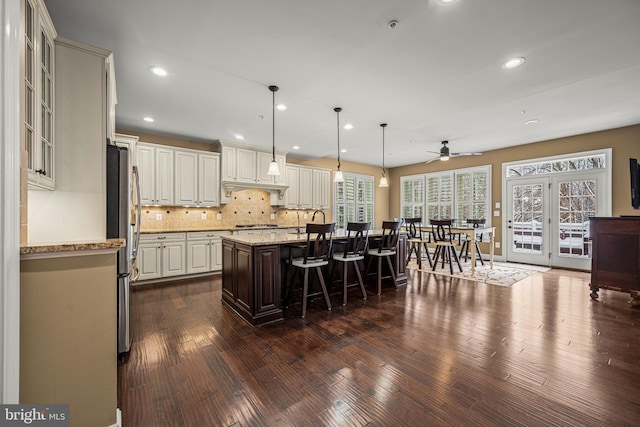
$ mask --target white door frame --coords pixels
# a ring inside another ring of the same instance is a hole
[[[604,154],[605,158],[605,168],[598,170],[601,178],[604,180],[604,184],[598,186],[598,197],[597,216],[611,216],[612,208],[612,148],[594,150],[585,152],[569,153],[560,155],[541,158],[527,159],[502,164],[502,216],[504,220],[502,221],[503,251],[503,257],[508,260],[506,244],[510,244],[508,237],[508,215],[511,201],[508,191],[508,180],[515,179],[535,178],[537,176],[543,177],[556,184],[558,180],[553,175],[562,177],[562,173],[558,174],[530,175],[526,177],[518,178],[520,177],[507,179],[507,169],[516,165],[543,162],[550,162],[581,157],[595,156]],[[548,209],[553,209],[557,201],[549,200],[549,205]],[[585,170],[583,175],[592,176],[591,172],[596,170]],[[551,230],[555,229],[557,233],[557,224]],[[553,236],[548,239],[551,240]]]
[[[20,294],[20,160],[21,156],[20,137],[20,0],[5,0],[0,3],[0,23],[2,27],[0,34],[0,64],[0,158],[0,239],[0,385],[0,401],[4,404],[15,404],[19,402]]]

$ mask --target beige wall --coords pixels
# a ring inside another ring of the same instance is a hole
[[[117,393],[116,304],[116,256],[114,252],[109,254],[74,256],[44,259],[22,260],[20,278],[21,287],[20,320],[20,403],[70,404],[71,426],[109,426],[116,422]]]
[[[390,185],[393,190],[390,195],[390,212],[392,216],[400,216],[400,195],[399,188],[401,176],[420,174],[484,165],[492,165],[492,207],[497,202],[506,203],[502,200],[502,164],[508,162],[559,155],[608,148],[612,148],[612,215],[640,215],[640,212],[631,208],[628,158],[631,157],[640,158],[640,125],[626,127],[545,141],[486,152],[481,156],[474,156],[453,158],[446,162],[421,163],[403,167],[395,168],[390,171]],[[492,217],[492,223],[497,229],[496,241],[502,241],[502,217]],[[496,254],[501,255],[501,249],[496,249]]]
[[[400,177],[411,175],[492,164],[492,206],[497,202],[502,202],[502,163],[607,148],[612,148],[613,166],[612,212],[613,216],[624,215],[640,215],[640,212],[632,210],[630,203],[628,157],[640,158],[640,125],[626,127],[551,140],[486,152],[481,156],[474,156],[453,158],[447,162],[422,163],[390,169],[387,174],[390,184],[390,188],[381,188],[377,186],[381,172],[381,167],[346,161],[341,161],[341,171],[369,175],[375,177],[375,213],[376,223],[400,216]],[[160,143],[182,147],[211,150],[210,144],[142,134],[125,130],[118,132],[140,136],[140,141]],[[336,170],[337,160],[330,158],[321,158],[309,160],[296,158],[290,152],[287,157],[288,163]],[[502,217],[492,217],[493,223],[497,229],[496,240],[501,241]],[[284,216],[284,212],[292,212],[282,209],[276,209],[279,219],[284,219],[288,225],[292,217]],[[327,221],[331,221],[331,209],[327,209]],[[497,249],[495,254],[500,255],[502,250]]]

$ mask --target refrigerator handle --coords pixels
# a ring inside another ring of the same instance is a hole
[[[134,179],[136,194],[137,212],[136,223],[135,242],[134,247],[132,253],[132,258],[136,259],[139,246],[140,234],[141,210],[141,204],[140,202],[141,192],[139,180],[139,175],[137,167],[135,164],[132,168]]]

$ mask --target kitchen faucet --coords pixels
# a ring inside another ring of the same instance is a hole
[[[312,223],[315,219],[316,213],[320,213],[322,214],[323,222],[324,224],[326,221],[326,219],[324,211],[317,209],[313,212],[312,219]]]

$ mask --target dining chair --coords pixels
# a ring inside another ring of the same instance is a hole
[[[472,240],[470,234],[466,234],[461,246],[460,251],[460,258],[464,258],[465,262],[469,259],[469,247]],[[478,258],[483,266],[484,263],[478,242],[482,240],[482,233],[477,235],[475,241],[476,257],[473,261],[475,266],[475,264]],[[486,219],[467,219],[466,221],[467,225],[471,225],[474,229],[484,225],[486,223]]]
[[[366,301],[367,296],[358,262],[363,261],[368,247],[368,234],[371,224],[370,222],[348,222],[346,230],[347,232],[347,239],[344,245],[344,249],[334,252],[332,258],[335,263],[342,263],[343,297],[343,305],[347,304],[347,293],[349,287],[359,285],[363,297]],[[348,269],[349,263],[353,265],[355,272],[357,276],[358,282],[351,285],[348,284]]]
[[[422,229],[422,218],[405,218],[404,220],[407,233],[407,241],[409,248],[406,264],[408,265],[411,259],[411,255],[415,253],[419,270],[422,269],[423,248],[430,267],[434,266],[427,244],[431,241],[427,237],[423,236]]]
[[[445,260],[448,261],[451,274],[453,274],[453,260],[455,260],[461,272],[463,272],[453,240],[453,236],[451,232],[451,226],[454,220],[448,219],[445,220],[430,220],[432,231],[432,235],[435,240],[436,249],[434,255],[432,270],[435,271],[439,257],[442,261],[442,266],[444,269]]]
[[[325,224],[319,224],[307,223],[306,228],[307,238],[304,252],[304,256],[292,258],[291,262],[291,266],[294,270],[298,269],[303,272],[302,295],[302,308],[301,317],[305,318],[308,299],[314,296],[323,294],[328,310],[331,310],[331,305],[322,271],[322,268],[328,265],[331,255],[333,240],[333,234],[335,227],[335,223]],[[321,287],[321,291],[309,293],[309,270],[315,269]],[[291,292],[288,292],[287,301]],[[289,287],[293,288],[293,282]]]
[[[377,294],[381,295],[381,288],[382,280],[388,277],[392,278],[395,287],[397,288],[398,286],[391,258],[396,255],[399,238],[399,233],[402,225],[402,221],[382,221],[382,236],[376,240],[378,243],[378,247],[369,249],[367,253],[370,258],[369,267],[372,259],[377,259]],[[390,276],[382,277],[382,264],[383,258],[386,259],[390,272]]]

